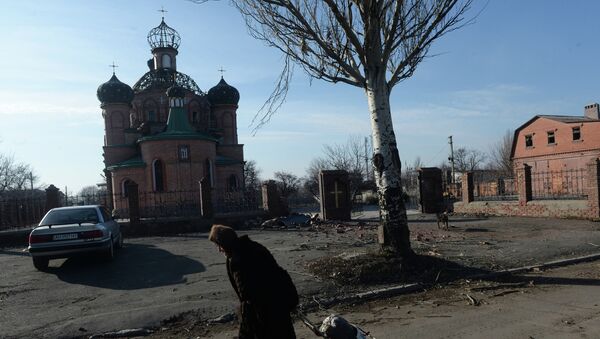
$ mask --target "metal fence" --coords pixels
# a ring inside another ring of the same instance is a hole
[[[571,170],[566,170],[542,172],[532,172],[531,177],[531,181],[532,199],[537,200],[560,199],[587,199],[587,194],[586,190],[587,184],[587,173],[586,169],[573,169]]]
[[[0,230],[4,230],[16,228],[21,228],[34,226],[39,222],[46,212],[45,207],[45,196],[39,197],[6,199],[0,199]]]
[[[214,209],[216,214],[225,214],[240,213],[257,212],[263,210],[262,201],[262,195],[260,191],[256,190],[249,190],[247,191],[215,191],[213,196],[214,198],[213,203]]]
[[[473,197],[475,201],[513,201],[518,200],[519,193],[518,192],[518,182],[516,178],[508,176],[502,172],[492,171],[478,171],[473,173],[473,182],[474,188]]]

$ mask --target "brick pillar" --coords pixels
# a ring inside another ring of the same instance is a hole
[[[112,179],[112,172],[109,171],[105,169],[104,172],[106,180],[106,187],[107,191],[106,196],[106,207],[107,207],[109,211],[115,210],[113,194]]]
[[[474,190],[474,186],[473,173],[471,172],[466,172],[462,174],[462,198],[464,203],[469,203],[473,201],[474,200],[474,196],[473,192]]]
[[[599,178],[600,172],[600,159],[595,159],[587,164],[587,189],[586,189],[589,212],[590,212],[590,217],[595,218],[600,218],[600,182]]]
[[[46,210],[47,211],[51,209],[56,207],[60,207],[59,189],[53,185],[50,185],[49,187],[45,189],[46,193],[45,211]]]
[[[519,203],[524,206],[527,202],[532,200],[532,187],[531,166],[523,163],[523,167],[516,170],[517,174],[518,185]]]
[[[127,190],[130,225],[138,225],[140,221],[139,195],[138,190],[138,186],[136,183],[129,181],[126,188]]]
[[[277,189],[275,182],[270,180],[262,184],[262,189],[263,209],[272,217],[284,216],[288,214],[287,208],[284,203]]]
[[[201,213],[202,217],[207,218],[211,218],[214,214],[214,210],[212,202],[212,190],[210,180],[209,178],[203,177],[200,182],[200,193]]]

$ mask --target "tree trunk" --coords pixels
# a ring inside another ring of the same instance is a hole
[[[401,257],[409,257],[415,254],[411,248],[405,205],[402,197],[401,174],[401,164],[394,132],[389,101],[389,90],[385,78],[385,72],[373,72],[367,77],[366,92],[371,118],[373,145],[373,162],[376,182],[378,190],[379,204],[382,221],[379,227],[379,240],[383,249],[391,251]]]

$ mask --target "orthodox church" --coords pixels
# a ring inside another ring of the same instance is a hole
[[[238,191],[243,184],[243,145],[238,143],[236,116],[240,93],[222,79],[206,93],[200,90],[196,83],[190,76],[178,71],[177,59],[180,37],[177,32],[166,24],[163,17],[161,23],[149,32],[147,39],[151,49],[152,57],[147,63],[149,69],[132,87],[118,80],[114,72],[110,80],[99,86],[97,93],[105,125],[103,153],[107,186],[113,200],[114,208],[121,201],[126,200],[129,184],[136,184],[139,191],[154,200],[165,192],[198,192],[200,179],[204,179],[216,191]]]

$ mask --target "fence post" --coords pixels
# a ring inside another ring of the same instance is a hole
[[[595,218],[600,218],[600,183],[599,179],[600,171],[600,159],[594,159],[587,164],[587,198],[590,217]]]
[[[61,206],[60,205],[59,192],[58,188],[51,184],[48,188],[45,189],[46,193],[45,211],[47,211],[53,208]]]
[[[466,172],[462,174],[462,201],[465,203],[469,203],[473,201],[474,201],[474,183],[473,172]]]
[[[520,205],[526,205],[527,202],[532,200],[532,183],[531,166],[524,164],[522,168],[517,169],[518,190],[519,200]]]
[[[200,195],[201,213],[202,217],[207,218],[212,218],[213,214],[214,214],[213,209],[210,180],[204,176],[199,183],[200,187]]]
[[[287,209],[282,200],[280,196],[275,183],[272,179],[262,184],[262,188],[263,208],[271,217],[275,217],[287,215]]]

